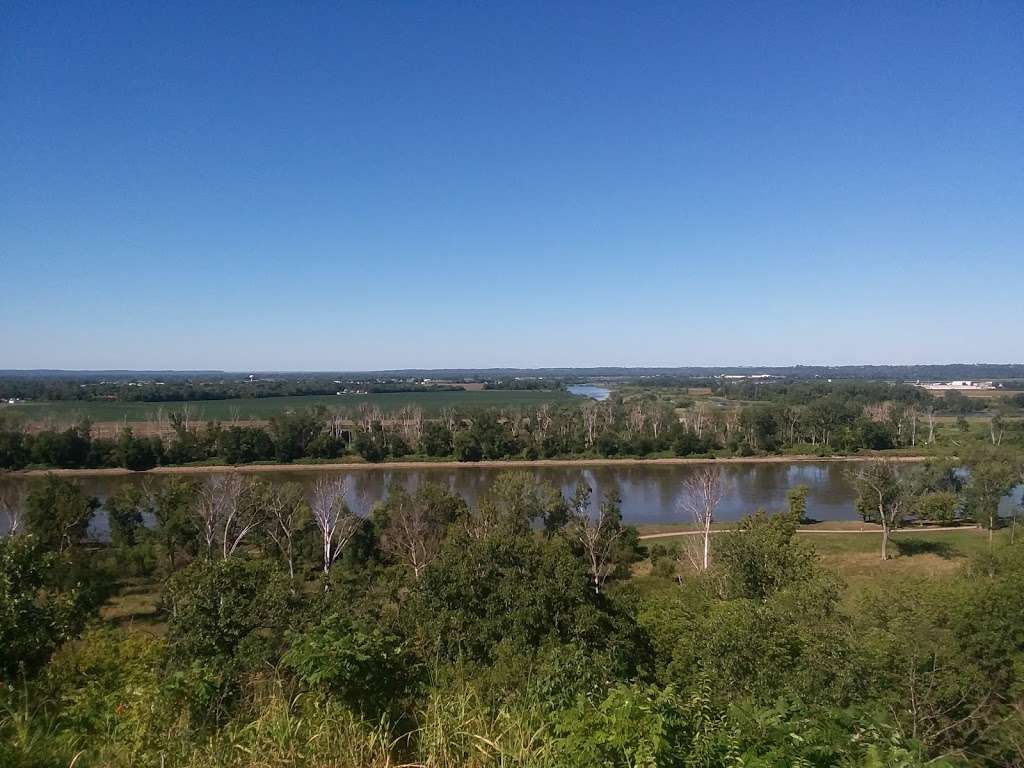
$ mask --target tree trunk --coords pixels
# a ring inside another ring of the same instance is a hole
[[[708,568],[709,562],[709,551],[710,529],[710,515],[709,515],[705,524],[703,553],[703,569],[705,572]]]
[[[881,559],[885,561],[889,560],[888,555],[887,548],[889,536],[889,528],[883,518],[882,527],[882,546]]]

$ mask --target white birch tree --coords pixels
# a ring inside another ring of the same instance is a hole
[[[330,570],[359,527],[359,518],[349,508],[346,502],[348,484],[346,480],[339,478],[320,478],[314,487],[310,503],[311,514],[320,534],[322,546],[322,568],[324,579],[324,590],[328,591]]]
[[[709,464],[698,468],[683,480],[680,506],[683,513],[688,514],[701,531],[703,550],[700,562],[700,570],[707,570],[709,565],[710,535],[711,526],[714,520],[715,510],[722,497],[723,487],[721,468],[718,464]]]

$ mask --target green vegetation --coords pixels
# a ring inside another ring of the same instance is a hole
[[[7,406],[0,412],[0,469],[123,467],[139,471],[161,465],[416,460],[519,460],[585,458],[748,457],[787,454],[827,456],[885,452],[925,455],[957,455],[986,445],[1024,450],[1024,421],[1015,400],[956,397],[954,392],[938,399],[916,386],[872,381],[739,381],[715,379],[706,387],[676,388],[649,383],[625,385],[602,403],[570,395],[565,390],[503,389],[214,400],[186,403],[161,403],[75,400]],[[920,502],[938,515],[949,498],[936,495]],[[539,379],[491,381],[492,386],[534,386]],[[101,420],[95,423],[88,418],[67,427],[72,418],[85,415]]]
[[[32,481],[25,497],[0,499],[19,525],[0,545],[0,764],[6,766],[280,766],[382,768],[403,765],[547,768],[603,766],[1016,766],[1024,759],[1024,549],[1012,524],[995,531],[895,532],[889,559],[880,559],[876,534],[809,534],[829,527],[801,525],[806,492],[795,487],[784,513],[758,513],[710,537],[710,558],[702,561],[699,535],[645,542],[622,521],[614,489],[595,499],[585,484],[568,498],[524,472],[504,474],[474,506],[440,485],[394,490],[364,519],[348,510],[344,484],[324,479],[306,497],[296,484],[272,484],[235,474],[196,483],[178,478],[114,494],[112,544],[100,547],[81,541],[81,518],[94,504],[72,480],[49,477]],[[886,482],[883,507],[918,493],[952,493],[956,518],[984,518],[1004,464],[1020,473],[1020,464],[1001,452],[975,456],[965,480],[938,462],[896,477],[883,462],[865,475]]]

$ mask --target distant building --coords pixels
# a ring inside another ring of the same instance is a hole
[[[997,388],[996,384],[992,381],[959,381],[924,383],[918,382],[915,384],[927,390],[944,391],[962,391],[985,390],[993,390]]]

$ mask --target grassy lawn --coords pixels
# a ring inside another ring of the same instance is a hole
[[[988,532],[977,528],[965,528],[951,531],[903,530],[890,537],[889,560],[883,562],[880,557],[881,537],[876,526],[854,522],[824,523],[801,527],[801,539],[812,544],[825,567],[837,573],[845,586],[844,599],[852,600],[868,586],[888,580],[915,577],[935,578],[952,575],[973,556],[988,550]],[[650,589],[658,588],[653,582],[666,581],[652,576],[649,562],[639,563],[634,572],[641,586]],[[641,535],[693,531],[689,526],[649,525],[640,527]],[[666,536],[662,538],[646,539],[643,543],[649,547],[658,543],[668,546],[691,538]],[[1008,546],[1010,539],[1010,530],[995,531],[993,547]],[[716,528],[730,528],[729,523]],[[816,533],[812,531],[832,531],[828,533]]]
[[[890,559],[883,562],[880,556],[881,536],[861,534],[814,536],[811,540],[824,565],[838,573],[845,584],[848,596],[854,596],[870,584],[886,580],[910,577],[938,577],[952,575],[972,556],[983,553],[988,547],[988,532],[976,528],[954,531],[902,531],[891,537],[889,551]],[[1010,534],[1008,530],[995,531],[993,546],[999,547],[1008,545]]]
[[[84,417],[97,422],[145,422],[161,409],[164,414],[179,410],[188,404],[196,421],[239,419],[244,420],[264,420],[281,413],[323,406],[330,408],[354,410],[365,404],[390,412],[408,405],[419,406],[429,415],[436,415],[446,407],[478,408],[531,407],[547,402],[571,403],[580,399],[563,391],[529,391],[487,390],[483,391],[453,391],[316,396],[275,397],[254,399],[160,403],[100,401],[94,402],[73,401],[25,403],[4,408],[33,421],[55,420],[70,422]]]

